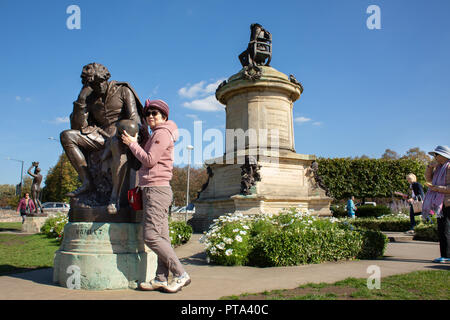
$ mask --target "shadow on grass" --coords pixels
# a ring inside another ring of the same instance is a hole
[[[21,229],[18,229],[13,227],[9,227],[5,228],[6,227],[0,227],[0,232],[10,232],[19,233],[20,235]]]

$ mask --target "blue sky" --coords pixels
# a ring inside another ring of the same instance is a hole
[[[17,184],[20,179],[20,163],[5,159],[9,157],[25,161],[25,170],[35,161],[39,161],[44,175],[50,167],[55,165],[62,148],[58,142],[48,139],[69,128],[68,117],[81,88],[80,73],[83,65],[93,62],[101,63],[109,68],[113,80],[130,82],[143,102],[148,97],[164,99],[171,108],[171,117],[179,126],[193,133],[193,120],[202,121],[202,128],[224,130],[225,110],[213,99],[216,83],[238,72],[241,67],[237,56],[247,47],[250,23],[258,22],[273,34],[273,56],[271,66],[286,74],[294,74],[306,90],[294,106],[295,147],[298,153],[327,157],[367,156],[380,157],[387,147],[403,155],[411,146],[429,151],[439,144],[450,145],[449,121],[450,117],[450,2],[446,0],[385,1],[375,0],[314,0],[245,2],[232,0],[188,1],[111,0],[81,1],[43,1],[1,0],[0,5],[1,63],[0,92],[0,184]],[[378,5],[381,10],[381,30],[369,30],[365,24],[369,16],[365,11],[369,5]],[[81,30],[69,30],[65,23],[70,16],[65,10],[73,4],[81,8]],[[194,146],[199,151],[206,143]]]

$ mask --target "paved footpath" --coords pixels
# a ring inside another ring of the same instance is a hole
[[[241,267],[229,267],[210,265],[206,263],[203,247],[198,241],[201,235],[194,234],[188,244],[176,248],[176,252],[192,279],[192,284],[175,294],[169,294],[158,292],[146,292],[135,290],[113,290],[97,291],[71,290],[60,287],[52,283],[52,268],[43,269],[0,277],[0,300],[15,299],[36,300],[59,299],[68,300],[170,300],[174,299],[201,300],[214,300],[224,296],[235,295],[243,293],[255,293],[279,289],[292,289],[307,283],[318,283],[323,282],[332,283],[349,277],[368,278],[367,268],[371,265],[376,265],[380,267],[382,277],[410,272],[418,270],[432,270],[443,269],[450,270],[450,265],[441,265],[430,262],[439,255],[439,248],[438,243],[421,241],[407,241],[399,234],[397,241],[388,244],[384,259],[378,260],[343,261],[301,266],[269,268]]]

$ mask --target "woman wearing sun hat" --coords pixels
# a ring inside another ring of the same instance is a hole
[[[437,219],[440,249],[441,257],[434,260],[434,262],[445,263],[450,262],[450,177],[450,148],[447,146],[437,146],[434,151],[428,153],[434,157],[432,162],[426,167],[425,178],[427,182],[428,190],[425,196],[422,214],[425,219],[432,213],[436,214]]]

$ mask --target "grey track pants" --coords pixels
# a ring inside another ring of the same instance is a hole
[[[143,207],[144,211],[143,220],[143,230],[144,240],[147,246],[157,254],[158,258],[158,264],[156,272],[156,279],[160,281],[167,281],[170,270],[174,276],[181,276],[185,271],[174,251],[172,247],[169,235],[168,214],[168,210],[171,203],[173,194],[171,188],[158,186],[159,187],[144,187],[142,195],[143,197]]]

